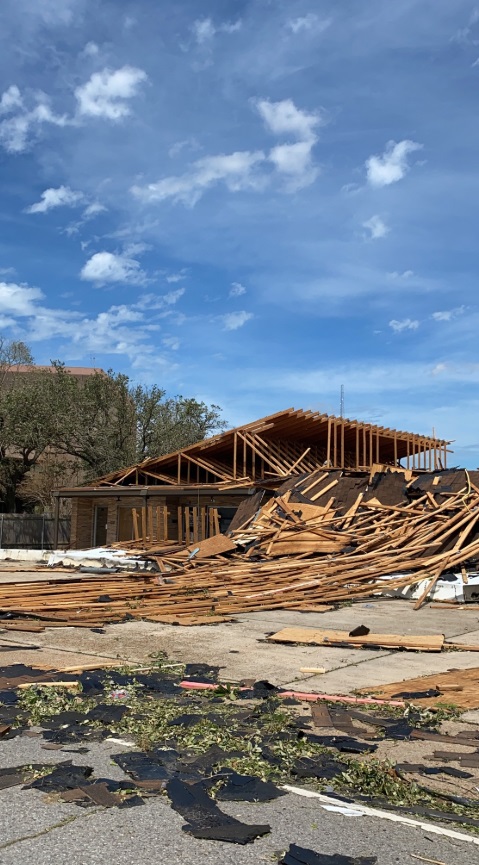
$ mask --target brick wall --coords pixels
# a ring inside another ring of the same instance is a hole
[[[93,503],[92,499],[76,498],[72,500],[71,531],[71,537],[70,544],[72,548],[80,549],[91,547],[92,543],[93,521]]]

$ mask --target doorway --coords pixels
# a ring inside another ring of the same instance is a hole
[[[102,547],[106,546],[107,536],[108,507],[104,506],[95,506],[94,516],[94,520],[93,543],[94,547]]]

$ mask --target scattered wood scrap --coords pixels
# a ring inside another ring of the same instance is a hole
[[[422,694],[430,689],[441,692],[436,696],[412,698],[409,701],[419,705],[432,706],[447,702],[464,709],[479,709],[479,667],[462,670],[451,670],[447,672],[414,678],[375,687],[359,689],[358,694],[370,694],[380,698],[391,699],[395,697],[400,693],[412,693],[417,692]],[[451,685],[460,686],[462,690],[451,693],[449,689]]]

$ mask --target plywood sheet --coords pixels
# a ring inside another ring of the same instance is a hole
[[[444,635],[407,635],[385,634],[371,634],[359,637],[350,637],[348,631],[323,630],[308,628],[285,628],[268,638],[271,642],[292,643],[300,643],[312,645],[342,645],[346,644],[359,647],[377,646],[387,648],[399,648],[422,651],[441,652],[444,642]]]
[[[190,552],[197,550],[199,551],[195,554],[195,558],[206,558],[226,552],[231,552],[237,550],[236,545],[230,538],[220,534],[206,539],[197,543],[195,543],[188,548]]]
[[[329,511],[326,507],[312,504],[302,503],[301,504],[291,503],[292,508],[294,512],[300,515],[302,520],[306,523],[312,521],[317,520],[321,521],[322,517]]]

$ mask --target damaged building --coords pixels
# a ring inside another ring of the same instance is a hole
[[[352,476],[371,472],[373,468],[404,469],[411,472],[440,471],[447,468],[448,441],[312,411],[288,409],[224,432],[168,455],[150,458],[136,465],[121,469],[84,486],[59,490],[56,495],[56,518],[58,522],[60,499],[72,499],[71,547],[78,549],[101,546],[147,537],[154,541],[185,543],[196,542],[228,530],[240,503],[258,489],[273,490],[290,477],[297,478],[322,468],[346,472]]]

